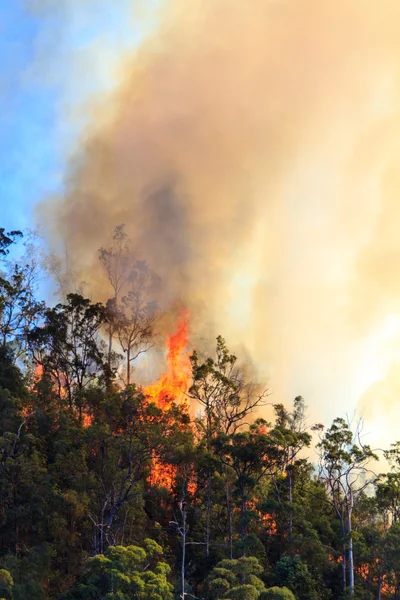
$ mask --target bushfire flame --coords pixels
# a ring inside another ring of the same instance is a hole
[[[149,401],[153,401],[159,408],[166,410],[174,402],[187,405],[187,398],[186,393],[189,389],[190,375],[190,359],[187,351],[188,341],[188,312],[182,312],[177,325],[176,331],[168,336],[166,343],[167,355],[166,353],[167,371],[162,374],[158,381],[144,388],[144,392]],[[150,484],[171,489],[176,475],[176,467],[162,462],[154,455],[151,473]]]
[[[175,333],[168,336],[166,343],[167,352],[166,359],[168,368],[166,372],[162,374],[158,381],[144,388],[144,392],[147,398],[161,408],[166,409],[174,402],[183,403],[187,402],[186,392],[188,391],[190,379],[190,361],[189,354],[186,350],[188,345],[188,312],[181,313]]]

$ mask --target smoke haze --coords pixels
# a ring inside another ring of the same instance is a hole
[[[163,306],[172,310],[182,303],[191,311],[193,337],[221,333],[232,347],[241,344],[258,366],[260,377],[268,377],[273,402],[287,402],[300,393],[311,407],[312,417],[327,423],[343,411],[364,410],[368,429],[372,430],[379,402],[389,410],[388,419],[378,423],[377,439],[390,427],[400,386],[397,368],[400,346],[399,300],[400,296],[400,204],[398,198],[400,179],[400,3],[396,0],[252,0],[237,2],[224,0],[172,0],[161,7],[157,27],[137,51],[123,54],[119,67],[121,85],[110,96],[95,101],[91,120],[65,174],[65,195],[42,204],[39,218],[47,221],[50,242],[56,247],[66,239],[69,253],[96,297],[103,298],[105,282],[98,265],[96,249],[108,245],[113,227],[124,222],[137,252],[163,279]]]

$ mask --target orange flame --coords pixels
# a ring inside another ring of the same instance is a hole
[[[163,373],[158,381],[144,388],[144,392],[148,399],[154,402],[159,407],[164,409],[169,407],[171,403],[176,402],[184,403],[186,400],[185,394],[189,388],[190,374],[191,369],[190,364],[189,353],[185,353],[188,343],[188,313],[183,312],[179,319],[176,332],[168,336],[166,344],[167,352],[166,360],[168,368],[167,372]]]
[[[43,365],[39,363],[36,363],[34,373],[34,381],[35,383],[41,379],[43,375],[44,371]]]
[[[92,425],[94,421],[94,420],[93,416],[87,413],[83,413],[82,418],[82,424],[84,429],[86,429]]]
[[[144,393],[149,400],[155,403],[159,408],[168,409],[173,402],[178,402],[182,404],[187,404],[187,399],[185,395],[189,388],[191,369],[189,355],[186,351],[188,344],[188,312],[182,312],[177,325],[176,331],[168,336],[166,343],[167,355],[166,353],[167,371],[163,373],[158,381],[144,388]],[[175,466],[162,463],[157,457],[153,457],[153,461],[151,475],[151,484],[171,489],[176,475],[177,470]]]
[[[29,387],[30,391],[34,390],[35,386],[42,378],[44,371],[43,365],[39,363],[36,363],[35,366],[31,381],[31,383]]]

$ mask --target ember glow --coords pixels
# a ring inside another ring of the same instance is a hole
[[[168,368],[161,376],[157,382],[145,387],[144,392],[147,398],[152,401],[159,407],[164,409],[169,407],[172,402],[185,403],[187,400],[185,395],[189,388],[190,374],[190,361],[189,357],[190,353],[187,352],[188,340],[188,322],[189,314],[186,312],[182,312],[179,319],[175,333],[168,336],[166,343],[166,347],[167,351],[166,360]]]

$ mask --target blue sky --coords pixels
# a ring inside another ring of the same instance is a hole
[[[35,227],[34,205],[42,199],[61,189],[68,155],[72,152],[78,136],[90,116],[83,108],[97,93],[111,89],[116,84],[115,69],[120,58],[139,44],[151,26],[157,0],[140,0],[140,15],[134,12],[134,0],[0,0],[0,226],[7,229]]]

